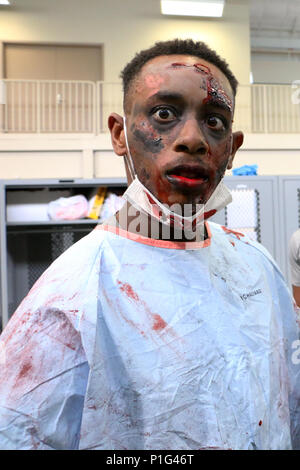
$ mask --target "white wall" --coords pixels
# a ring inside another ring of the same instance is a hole
[[[257,175],[300,175],[300,149],[290,150],[276,149],[270,150],[266,149],[256,150],[241,150],[237,154],[235,159],[234,168],[237,168],[244,165],[250,165],[257,164],[258,166]]]
[[[240,82],[244,84],[249,83],[250,67],[250,52],[248,0],[227,0],[224,12],[224,17],[220,19],[196,19],[164,16],[160,14],[160,0],[13,0],[13,6],[0,9],[0,41],[47,43],[69,43],[104,44],[104,68],[106,81],[118,81],[120,71],[136,52],[151,45],[156,41],[170,39],[175,37],[188,38],[205,41],[221,55],[226,59]]]
[[[204,40],[222,56],[226,58],[241,84],[249,84],[250,66],[249,14],[247,0],[227,0],[223,19],[200,19],[165,17],[160,14],[159,0],[14,0],[12,8],[0,9],[0,41],[44,43],[87,44],[104,44],[104,65],[106,81],[119,81],[119,72],[138,50],[149,46],[156,41],[177,37]],[[91,136],[14,136],[2,135],[0,140],[1,178],[28,177],[77,177],[124,176],[122,160],[117,158],[112,152],[109,135],[95,137]],[[257,162],[259,174],[300,174],[300,141],[298,135],[276,135],[247,135],[242,149],[238,152],[234,165],[236,167]]]
[[[263,83],[284,84],[291,83],[295,80],[300,80],[300,54],[283,52],[274,53],[268,52],[253,52],[251,55],[251,67],[254,83]]]
[[[233,169],[245,165],[258,164],[258,175],[300,175],[300,140],[298,134],[246,134],[243,145],[236,155],[234,162]]]
[[[1,179],[48,178],[76,178],[125,177],[123,158],[115,155],[113,151],[109,134],[102,134],[98,136],[76,135],[48,135],[41,136],[20,135],[17,139],[14,135],[1,135],[0,142],[0,157]],[[298,134],[246,134],[243,146],[236,154],[233,167],[235,168],[245,165],[258,164],[258,175],[300,175],[300,143]],[[226,173],[231,176],[231,170]]]

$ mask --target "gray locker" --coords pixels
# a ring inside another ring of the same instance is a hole
[[[278,195],[278,176],[228,176],[224,178],[224,182],[229,189],[236,191],[253,190],[255,196],[257,215],[256,231],[257,239],[270,253],[278,264],[281,269],[286,268],[282,260],[280,246],[280,235],[278,228],[280,219]],[[210,220],[233,229],[228,219],[229,206],[218,213]]]
[[[92,230],[99,220],[84,219],[69,221],[37,220],[39,202],[45,203],[47,199],[51,200],[68,195],[86,194],[102,186],[106,186],[112,192],[124,192],[127,183],[124,178],[108,179],[74,180],[0,180],[0,219],[1,227],[0,234],[1,262],[0,266],[1,288],[1,317],[0,332],[35,282],[54,260],[68,248]],[[18,200],[26,216],[24,221],[11,220],[7,217],[8,213],[12,214],[11,206],[18,206]],[[36,216],[30,220],[30,213]]]

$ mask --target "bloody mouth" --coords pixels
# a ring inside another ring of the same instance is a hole
[[[166,177],[169,182],[183,188],[188,188],[192,189],[200,187],[209,181],[208,176],[204,173],[202,169],[192,167],[188,166],[180,166],[171,170],[166,173]]]

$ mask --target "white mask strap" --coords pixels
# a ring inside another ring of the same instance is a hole
[[[124,133],[127,151],[127,154],[124,155],[125,160],[126,159],[131,175],[131,176],[134,180],[136,177],[136,173],[133,162],[129,147],[127,134],[126,119],[125,114],[123,118]]]

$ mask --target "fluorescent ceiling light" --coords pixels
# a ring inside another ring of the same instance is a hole
[[[8,0],[0,0],[0,5],[9,5],[10,3],[10,1]]]
[[[204,1],[200,0],[161,0],[161,10],[162,14],[169,15],[192,16],[218,17],[222,17],[224,5],[225,0],[208,0]]]

